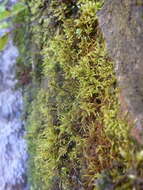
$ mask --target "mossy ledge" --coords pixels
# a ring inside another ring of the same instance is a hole
[[[130,127],[125,118],[121,117],[120,105],[118,99],[118,90],[116,86],[116,79],[114,71],[114,65],[106,51],[104,40],[100,31],[96,14],[103,4],[102,0],[54,0],[50,1],[42,0],[27,0],[29,10],[30,26],[29,30],[30,40],[28,40],[29,48],[27,61],[30,78],[30,82],[25,89],[28,90],[28,98],[25,92],[27,119],[27,138],[29,149],[29,178],[30,190],[110,190],[114,189],[121,190],[142,189],[142,164],[143,158],[142,147],[132,140],[129,134]],[[21,59],[21,63],[25,63],[25,59]]]

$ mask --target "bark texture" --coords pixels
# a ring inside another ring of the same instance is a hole
[[[111,56],[116,63],[116,67],[115,68],[117,76],[118,83],[121,90],[122,96],[127,106],[133,121],[135,122],[136,131],[133,133],[139,133],[138,135],[134,134],[138,141],[143,142],[141,138],[142,129],[143,123],[143,0],[106,0],[103,9],[98,13],[99,23],[107,43],[107,47]]]

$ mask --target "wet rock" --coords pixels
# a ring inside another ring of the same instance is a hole
[[[134,130],[138,132],[138,135],[131,134],[138,140],[135,136],[141,137],[142,130],[143,124],[143,0],[106,0],[103,9],[98,13],[99,23],[107,43],[107,47],[111,56],[116,63],[115,68],[119,86],[121,90],[124,101],[128,108],[127,109],[130,113],[132,121],[135,125],[136,128]],[[143,142],[143,139],[138,141]]]

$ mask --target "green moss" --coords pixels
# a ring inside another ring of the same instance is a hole
[[[102,5],[102,1],[86,0],[71,1],[61,0],[46,1],[42,0],[30,0],[29,4],[31,12],[31,22],[32,41],[38,52],[32,52],[32,60],[36,60],[35,67],[41,69],[35,70],[36,76],[40,78],[41,84],[36,93],[36,99],[32,102],[27,123],[28,131],[27,139],[28,138],[30,157],[29,180],[30,178],[31,189],[38,190],[53,190],[55,189],[74,190],[82,188],[88,190],[94,189],[104,190],[107,185],[113,186],[119,184],[120,179],[132,168],[134,162],[139,163],[137,159],[133,160],[133,154],[137,155],[135,150],[135,146],[129,137],[129,127],[124,119],[119,118],[119,106],[117,94],[114,66],[107,54],[103,38],[99,29],[96,14]],[[124,180],[127,181],[120,189],[129,189],[132,185],[134,180]],[[34,59],[38,56],[40,59]]]

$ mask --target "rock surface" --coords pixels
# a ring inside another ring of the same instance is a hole
[[[122,95],[127,105],[130,115],[132,119],[135,124],[136,129],[135,133],[139,132],[140,134],[134,135],[138,141],[143,142],[140,137],[143,127],[143,0],[106,0],[103,9],[98,13],[99,23],[107,43],[107,47],[111,56],[116,63],[116,67],[115,68],[117,76],[118,83],[121,90]]]

